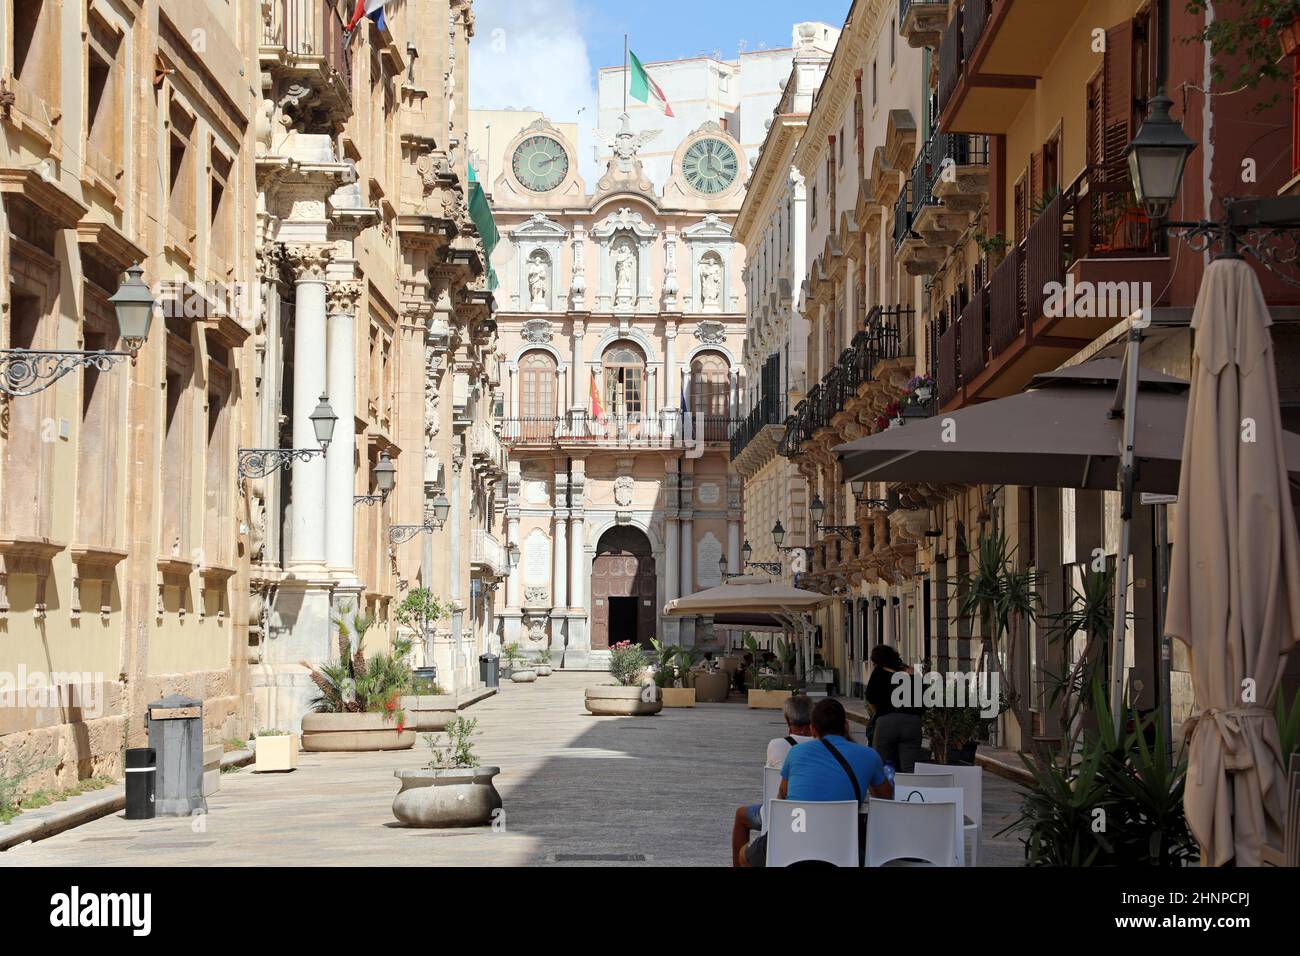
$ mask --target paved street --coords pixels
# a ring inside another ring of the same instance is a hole
[[[299,771],[286,775],[256,775],[248,769],[224,775],[220,792],[212,797],[205,828],[196,832],[190,820],[125,821],[119,813],[38,843],[0,854],[0,865],[346,865],[364,863],[403,865],[515,865],[582,864],[727,865],[730,821],[735,805],[757,799],[765,741],[784,730],[778,711],[752,711],[738,704],[705,705],[692,710],[666,710],[654,718],[595,718],[582,709],[582,689],[604,675],[558,674],[529,685],[506,684],[500,693],[465,712],[479,720],[477,748],[483,763],[502,767],[497,783],[506,807],[506,831],[476,830],[435,831],[398,828],[389,809],[398,785],[391,771],[418,766],[428,758],[422,740],[414,750],[395,754],[302,754]],[[985,853],[988,864],[1018,864],[1021,850],[1014,840],[992,838],[1016,803],[1016,787],[986,774]]]

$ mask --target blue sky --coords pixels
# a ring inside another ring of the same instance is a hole
[[[852,0],[750,0],[658,0],[648,3],[617,3],[577,0],[576,6],[589,54],[595,67],[621,64],[623,33],[628,33],[630,46],[644,62],[693,56],[703,53],[721,53],[724,58],[734,57],[743,43],[746,49],[789,47],[793,22],[819,19],[840,27]],[[479,0],[478,9],[496,4],[500,0]]]
[[[624,34],[628,34],[631,47],[644,62],[718,52],[725,58],[735,58],[743,43],[746,49],[789,47],[793,23],[820,19],[840,27],[852,0],[636,0],[477,0],[475,5],[476,33],[470,49],[470,107],[475,108],[528,108],[542,111],[556,122],[579,122],[581,140],[589,143],[596,103],[595,76],[599,67],[622,65]]]

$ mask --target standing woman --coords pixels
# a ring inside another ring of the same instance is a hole
[[[895,688],[894,675],[898,673],[911,674],[913,669],[907,667],[895,649],[883,644],[872,649],[870,658],[873,668],[866,687],[866,700],[873,710],[873,736],[872,745],[884,762],[890,763],[900,772],[911,773],[921,756],[922,722],[922,707],[897,706],[894,700]]]

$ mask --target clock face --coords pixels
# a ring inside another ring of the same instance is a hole
[[[528,138],[519,144],[514,153],[512,167],[515,178],[526,188],[535,192],[547,192],[559,186],[566,179],[569,169],[569,159],[563,146],[556,140],[548,136],[536,135]]]
[[[736,179],[739,168],[738,158],[734,149],[725,140],[710,137],[699,139],[686,149],[683,159],[683,172],[688,184],[697,191],[706,195],[718,194],[728,188]]]

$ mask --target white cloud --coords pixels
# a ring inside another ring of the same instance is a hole
[[[476,34],[470,48],[470,106],[477,109],[530,109],[542,111],[555,123],[579,123],[579,168],[590,190],[598,174],[592,151],[592,130],[596,120],[596,93],[587,45],[580,28],[580,19],[574,0],[487,0],[476,5]]]

